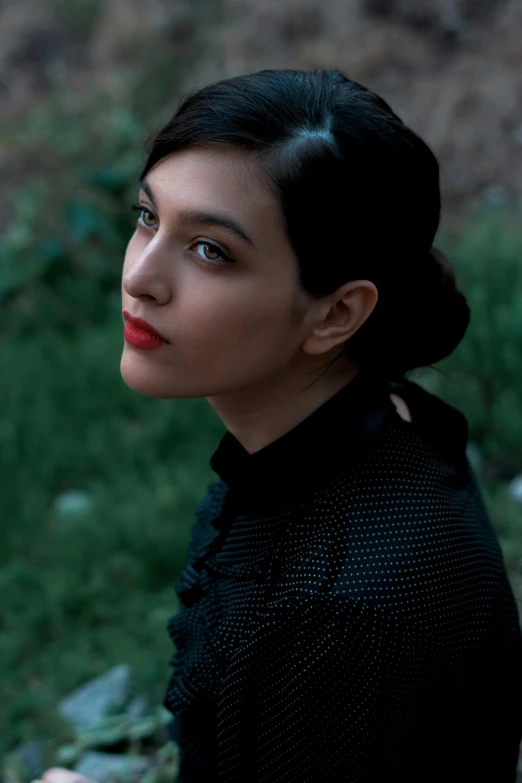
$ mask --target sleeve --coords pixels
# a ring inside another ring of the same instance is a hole
[[[422,712],[429,711],[429,700],[436,678],[436,650],[417,633],[404,626],[390,609],[340,596],[310,594],[272,603],[263,623],[231,659],[224,681],[218,724],[218,742],[221,746],[220,773],[227,781],[325,783],[340,781],[359,783],[394,780],[393,770],[401,771],[411,751],[414,732]]]

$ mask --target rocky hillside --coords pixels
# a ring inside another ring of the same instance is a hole
[[[68,93],[78,102],[86,92],[101,88],[121,98],[130,74],[149,65],[159,52],[174,51],[185,63],[182,88],[189,89],[220,77],[267,68],[299,68],[336,67],[380,93],[402,117],[431,144],[442,162],[447,219],[458,213],[463,205],[485,192],[497,200],[520,196],[522,189],[522,7],[520,0],[377,0],[264,0],[263,4],[252,0],[104,0],[18,0],[16,4],[3,0],[0,4],[0,106],[4,117],[15,119],[56,90]],[[4,146],[0,149],[3,189],[38,170],[38,161],[26,162]]]

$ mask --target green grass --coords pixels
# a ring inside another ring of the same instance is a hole
[[[0,424],[2,490],[0,494],[0,514],[3,544],[0,565],[0,668],[3,674],[0,686],[0,739],[2,752],[19,742],[47,732],[51,712],[58,699],[89,678],[105,672],[111,666],[124,661],[134,668],[137,683],[155,701],[162,699],[170,673],[169,660],[174,650],[166,631],[167,619],[178,611],[173,582],[183,563],[196,505],[215,476],[207,462],[225,428],[205,400],[156,400],[139,396],[125,385],[118,370],[123,342],[120,315],[111,324],[72,340],[43,333],[38,339],[4,343],[0,355],[3,415]],[[85,491],[92,502],[86,513],[59,513],[55,498],[71,490]]]

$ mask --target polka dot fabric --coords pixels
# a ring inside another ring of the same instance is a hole
[[[175,715],[170,729],[181,750],[179,783],[202,781],[400,783],[515,782],[518,749],[522,734],[522,639],[517,609],[504,566],[502,554],[465,453],[467,426],[463,414],[408,380],[394,386],[412,412],[412,424],[402,420],[389,400],[390,386],[362,374],[284,437],[251,456],[227,432],[211,462],[219,477],[198,507],[185,567],[176,583],[181,609],[168,625],[176,650],[165,706]]]

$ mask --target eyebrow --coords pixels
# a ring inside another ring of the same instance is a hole
[[[183,224],[196,223],[221,227],[229,233],[243,241],[253,248],[257,249],[255,243],[246,231],[233,219],[227,216],[210,213],[198,210],[181,210],[178,214],[179,219]],[[145,178],[140,184],[141,187],[151,200],[154,206],[158,208],[150,185]]]

